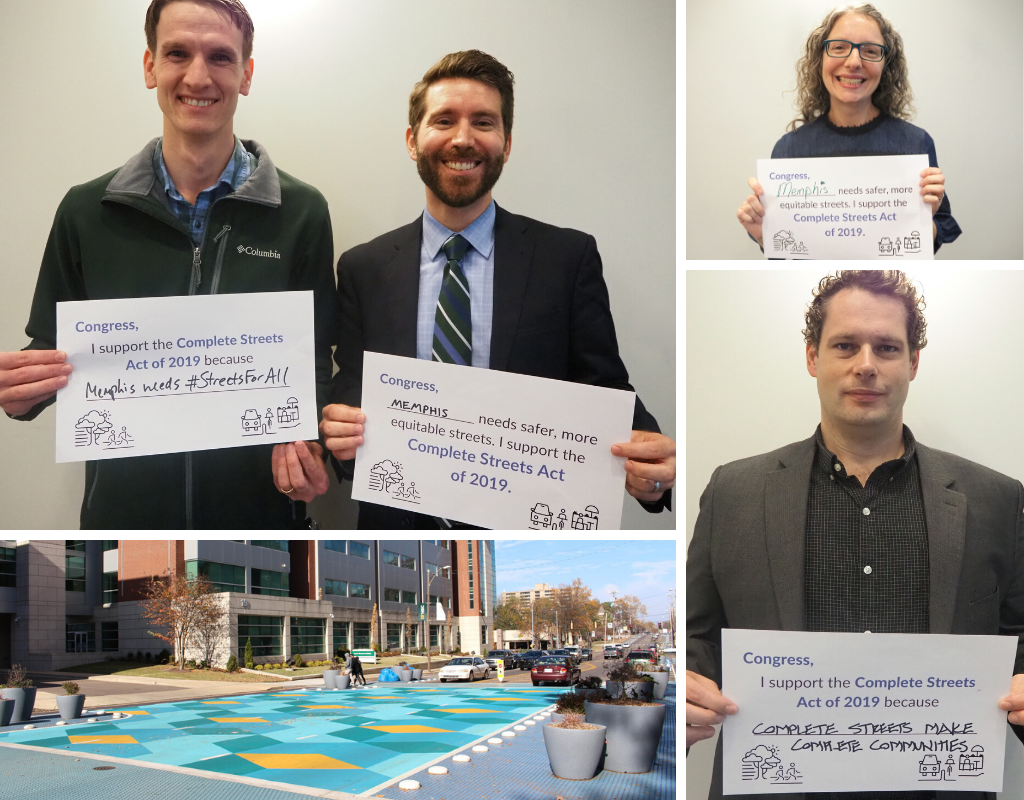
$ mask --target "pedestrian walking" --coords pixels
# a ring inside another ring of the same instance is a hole
[[[351,659],[351,664],[350,668],[353,676],[353,685],[358,678],[360,685],[366,686],[365,678],[363,674],[361,662],[359,658],[350,653]]]

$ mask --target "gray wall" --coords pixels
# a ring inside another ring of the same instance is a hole
[[[635,386],[668,435],[675,437],[675,4],[668,0],[626,4],[610,0],[432,1],[249,0],[256,28],[253,91],[238,104],[236,132],[264,143],[278,166],[320,188],[331,206],[336,254],[414,219],[422,210],[425,193],[404,145],[408,95],[415,81],[445,52],[477,47],[497,56],[516,74],[517,99],[511,158],[494,193],[498,203],[515,212],[595,234],[602,255],[621,352]],[[20,350],[42,251],[56,207],[68,188],[119,166],[162,130],[155,95],[145,89],[142,76],[143,18],[149,0],[49,0],[45,3],[0,3],[0,101],[8,112],[0,129],[0,169],[10,190],[0,195],[0,236],[4,243],[0,305],[0,350]],[[0,419],[0,452],[18,455],[0,460],[0,528],[76,528],[84,483],[82,464],[54,464],[54,409],[49,409],[32,424]],[[313,510],[327,525],[351,525],[354,519],[344,492],[335,485]],[[675,527],[675,514],[648,515],[627,497],[623,527]]]
[[[1024,254],[1019,186],[1024,167],[1022,152],[1024,113],[1024,57],[1020,45],[1023,11],[1020,2],[976,0],[967,6],[957,0],[889,0],[875,5],[903,36],[918,115],[911,122],[927,131],[934,139],[952,210],[964,234],[938,252],[938,259],[1021,259]],[[784,3],[767,3],[756,0],[692,0],[686,4],[686,210],[688,259],[764,259],[737,220],[735,212],[750,192],[747,179],[756,175],[756,158],[769,158],[774,145],[795,115],[796,64],[808,36],[832,9],[846,4],[832,0],[788,0]]]

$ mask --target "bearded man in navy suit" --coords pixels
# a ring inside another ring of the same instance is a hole
[[[458,364],[626,390],[633,388],[620,358],[599,256],[593,236],[509,213],[495,204],[490,193],[510,155],[513,108],[513,76],[503,64],[476,49],[446,55],[424,75],[411,94],[406,146],[426,187],[426,210],[417,220],[346,252],[338,262],[338,289],[342,318],[335,358],[338,368],[330,404],[324,409],[320,432],[338,462],[351,462],[361,444],[365,416],[360,408],[363,351],[446,361],[435,352],[440,340]],[[625,457],[625,488],[651,513],[669,507],[675,476],[675,441],[665,436],[638,398],[635,407],[631,442],[612,446],[612,454]],[[456,335],[435,339],[435,313],[448,259],[442,247],[455,233],[463,237],[466,250],[461,260],[471,312],[471,348],[460,355],[450,346]],[[427,516],[362,502],[358,527],[380,529],[436,529],[446,523]],[[307,477],[298,459],[293,459],[286,479],[294,487],[306,486]]]

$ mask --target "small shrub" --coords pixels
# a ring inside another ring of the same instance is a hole
[[[76,682],[68,681],[61,684],[66,696],[67,695],[70,696],[79,694],[80,687]]]
[[[581,680],[577,684],[577,688],[588,689],[596,689],[602,687],[602,680],[596,676],[591,676]]]
[[[197,669],[196,661],[193,659],[186,660],[184,665],[186,669]]]
[[[585,701],[583,697],[572,692],[568,692],[559,695],[555,705],[556,713],[563,714],[585,714]]]
[[[294,667],[299,669],[306,667],[306,663],[301,654],[296,654],[294,657]]]
[[[157,662],[161,664],[165,664],[169,663],[171,656],[170,651],[165,648],[158,653],[156,657]]]
[[[147,664],[151,663],[153,659],[153,655],[151,652],[147,651],[144,655],[144,659]]]
[[[143,651],[139,650],[136,654],[135,656],[135,660],[140,663],[143,663],[145,657]]]
[[[254,669],[254,661],[251,638],[248,638],[244,649],[243,662],[247,669]]]
[[[236,656],[233,654],[231,654],[228,659],[226,666],[226,670],[229,672],[236,672],[238,669],[238,664]]]
[[[256,670],[261,671],[264,669],[264,665],[260,664],[258,665],[256,665],[255,668]]]
[[[13,664],[7,675],[6,688],[16,689],[17,688],[25,689],[32,688],[34,684],[26,675],[26,671],[22,665],[18,664]]]
[[[637,681],[640,679],[640,675],[636,668],[635,664],[629,660],[622,660],[612,668],[608,670],[608,679],[617,682],[624,682]]]

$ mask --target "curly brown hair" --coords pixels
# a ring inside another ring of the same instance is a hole
[[[869,17],[877,23],[883,36],[883,44],[888,48],[879,84],[870,101],[883,113],[904,120],[912,119],[916,111],[912,105],[913,95],[909,81],[907,64],[902,37],[882,14],[870,3],[835,9],[827,15],[820,26],[810,33],[806,43],[805,53],[797,62],[797,93],[796,104],[799,116],[788,124],[787,130],[792,131],[800,124],[806,124],[829,112],[832,99],[824,84],[822,73],[824,54],[824,44],[837,20],[845,14],[857,14]]]
[[[828,301],[842,289],[859,288],[880,296],[888,296],[899,300],[906,309],[907,338],[911,350],[920,350],[927,345],[925,311],[926,305],[923,295],[919,295],[911,280],[900,270],[843,270],[821,279],[805,314],[805,328],[802,332],[806,344],[818,349],[827,311]]]

